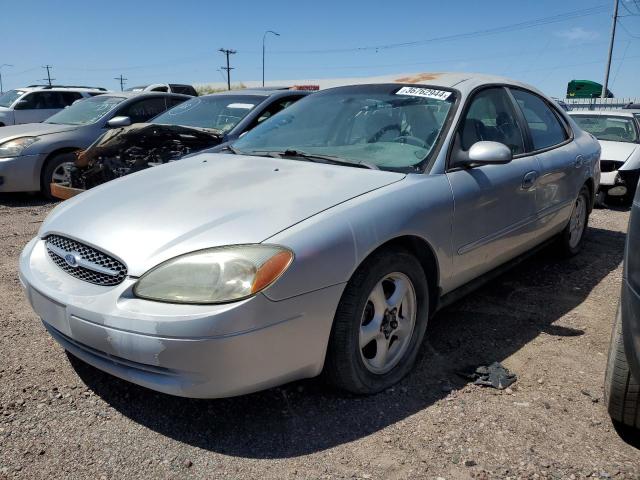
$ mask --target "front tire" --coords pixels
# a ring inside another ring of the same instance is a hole
[[[374,254],[358,268],[346,286],[337,309],[329,342],[323,375],[331,385],[356,394],[373,394],[381,391],[400,381],[410,370],[413,365],[423,339],[428,320],[429,302],[427,278],[418,260],[408,252],[385,250]]]
[[[578,196],[574,204],[570,219],[565,228],[560,235],[558,239],[558,249],[563,256],[570,257],[576,255],[581,250],[587,228],[589,215],[590,195],[588,187],[585,184],[580,191]]]
[[[75,164],[76,156],[74,152],[64,153],[58,154],[47,160],[41,175],[41,192],[48,200],[59,200],[51,194],[51,183],[62,183],[70,181],[69,168]]]
[[[611,338],[605,380],[605,401],[609,414],[613,421],[628,427],[640,429],[640,382],[632,376],[625,353],[622,334],[622,328],[619,305]]]

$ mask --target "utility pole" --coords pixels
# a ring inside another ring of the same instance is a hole
[[[231,90],[230,73],[230,71],[234,68],[230,67],[230,55],[238,53],[235,50],[220,48],[219,51],[226,55],[226,67],[221,67],[222,69],[227,71],[227,80],[228,90]]]
[[[4,93],[3,92],[2,73],[2,68],[5,67],[13,67],[13,65],[9,64],[3,64],[1,65],[0,66],[0,94]]]
[[[122,74],[121,73],[119,77],[115,77],[114,79],[119,81],[121,89],[122,92],[124,89],[124,85],[128,79],[124,78]]]
[[[52,79],[50,75],[50,71],[52,68],[52,66],[50,65],[46,65],[41,68],[45,68],[47,71],[47,79],[43,79],[43,81],[47,81],[49,86],[51,87],[52,85],[52,80],[56,80],[54,79]]]
[[[265,84],[265,41],[266,35],[270,33],[276,36],[280,36],[280,34],[276,32],[271,30],[268,30],[264,32],[262,42],[262,85],[264,88]]]
[[[618,10],[619,0],[614,0],[614,8],[612,24],[610,41],[608,53],[608,58],[606,67],[603,87],[601,95],[601,98],[607,98],[607,93],[608,85],[611,63],[614,44],[617,21],[618,15]]]

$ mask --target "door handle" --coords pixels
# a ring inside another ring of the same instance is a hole
[[[574,163],[575,167],[575,168],[579,168],[583,166],[584,164],[584,159],[582,155],[578,155],[576,158]]]
[[[531,188],[534,186],[536,181],[538,177],[538,172],[536,171],[530,171],[524,175],[522,182],[522,188],[526,190]]]

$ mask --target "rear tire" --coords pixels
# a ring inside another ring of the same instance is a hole
[[[578,196],[574,204],[571,216],[565,228],[559,236],[557,244],[560,254],[566,257],[570,257],[576,255],[581,250],[588,224],[590,199],[591,199],[589,189],[585,184],[580,191]]]
[[[65,165],[74,166],[76,158],[75,152],[68,152],[55,155],[47,160],[42,171],[41,178],[41,192],[48,200],[61,200],[53,196],[52,197],[50,184],[55,181],[59,182],[63,180],[65,169]],[[68,167],[66,170],[68,176]],[[70,180],[68,177],[67,181]]]
[[[612,333],[605,377],[605,402],[609,414],[613,421],[628,427],[640,429],[640,382],[632,377],[624,349],[620,311],[619,305]]]
[[[429,301],[427,278],[418,260],[406,251],[384,250],[374,254],[358,268],[346,286],[337,309],[329,342],[323,374],[326,381],[336,387],[357,394],[373,394],[388,388],[402,379],[412,367],[422,342],[428,321]]]

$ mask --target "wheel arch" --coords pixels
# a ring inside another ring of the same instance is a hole
[[[40,184],[41,191],[44,186],[44,179],[43,177],[46,167],[51,160],[55,157],[62,154],[71,153],[82,150],[82,148],[78,147],[61,147],[49,153],[44,160],[40,166],[39,174]]]
[[[429,294],[429,315],[433,314],[437,310],[440,294],[440,271],[437,257],[433,248],[424,238],[414,235],[403,235],[389,240],[378,246],[360,261],[360,265],[367,261],[371,256],[383,250],[403,250],[407,251],[417,258],[428,280]]]

